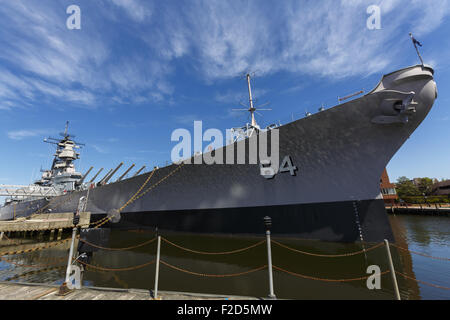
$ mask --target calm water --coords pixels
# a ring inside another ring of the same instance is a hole
[[[366,275],[367,265],[379,265],[382,272],[388,269],[384,247],[378,248],[363,254],[341,258],[327,258],[304,255],[273,245],[273,264],[295,273],[321,278],[334,279],[358,278]],[[368,290],[365,280],[341,283],[319,281],[301,278],[274,270],[274,289],[277,297],[295,299],[392,299],[394,295],[390,275],[381,276],[381,290]],[[268,292],[267,270],[258,271],[250,274],[228,278],[212,278],[183,273],[161,265],[159,289],[163,290],[238,295],[267,296]],[[444,217],[389,216],[398,245],[433,256],[450,258],[450,218]],[[266,264],[266,249],[265,244],[241,253],[220,256],[202,255],[184,251],[163,242],[161,248],[161,259],[175,266],[198,273],[209,274],[227,274],[243,272]],[[0,260],[0,281],[8,281],[61,283],[65,275],[65,262],[67,258],[68,242],[65,245],[32,253],[6,257],[15,263],[40,266],[35,268],[19,267],[10,262]],[[392,253],[396,269],[419,280],[450,287],[450,261],[435,260],[394,249]],[[86,271],[83,284],[108,287],[153,289],[155,268],[154,264],[138,270],[122,272]],[[169,240],[188,248],[203,251],[228,251],[249,246],[263,239],[262,237],[248,238],[176,235],[172,234],[162,234]],[[96,251],[91,263],[102,267],[121,268],[143,264],[155,258],[156,242],[130,251]],[[274,235],[275,239],[296,249],[313,253],[335,254],[353,252],[362,249],[361,244],[347,244],[289,239],[279,239]],[[450,291],[431,287],[398,277],[402,299],[450,299]],[[155,235],[149,232],[112,231],[108,247],[128,247],[150,239]],[[36,245],[33,239],[16,239],[22,243],[19,247],[28,248]],[[6,247],[3,240],[0,250],[3,252],[15,247]],[[366,249],[374,244],[364,244]]]

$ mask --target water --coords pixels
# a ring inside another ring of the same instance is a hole
[[[366,270],[369,265],[378,265],[382,271],[388,270],[385,247],[381,247],[362,254],[339,258],[325,258],[299,254],[273,244],[272,249],[274,265],[298,274],[330,279],[345,279],[366,276]],[[301,278],[274,270],[274,290],[277,298],[300,299],[392,299],[394,295],[390,274],[381,276],[381,290],[368,290],[365,280],[349,282],[327,282]],[[236,277],[214,278],[190,274],[171,269],[162,264],[160,268],[159,290],[253,296],[267,296],[269,292],[267,269]],[[262,244],[247,251],[230,255],[201,255],[184,251],[163,242],[161,248],[161,260],[183,269],[203,274],[228,274],[244,272],[266,264],[266,245]],[[445,217],[406,216],[390,216],[391,223],[398,245],[433,256],[450,258],[450,219]],[[63,283],[69,241],[64,244],[48,250],[6,257],[15,263],[31,265],[42,264],[35,268],[19,267],[7,261],[0,261],[0,280],[28,282]],[[392,253],[396,269],[419,280],[450,287],[450,261],[434,260],[393,248]],[[154,285],[155,264],[137,270],[121,272],[90,270],[85,272],[84,284],[105,287],[151,289]],[[263,237],[246,238],[168,234],[162,234],[170,241],[195,250],[214,252],[228,251],[249,246],[265,238]],[[91,263],[102,267],[119,268],[140,265],[155,259],[156,242],[128,251],[96,251]],[[274,234],[276,240],[298,250],[323,254],[336,254],[361,251],[361,244],[350,244],[277,238]],[[403,299],[450,299],[450,291],[427,286],[398,276],[399,288]],[[150,239],[155,235],[150,232],[117,231],[112,230],[108,247],[115,248],[132,246]],[[35,241],[28,239],[15,239],[23,242],[22,247],[36,246]],[[2,252],[9,250],[3,244],[0,248]],[[375,244],[364,244],[365,249]],[[44,265],[49,265],[47,270]]]

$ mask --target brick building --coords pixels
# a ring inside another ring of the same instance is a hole
[[[380,187],[383,198],[386,204],[393,204],[397,199],[398,201],[398,196],[395,189],[395,184],[391,183],[386,169],[385,168],[381,176],[380,183]]]
[[[450,196],[450,180],[445,180],[447,181],[444,181],[436,183],[432,186],[432,190],[431,194],[433,195],[440,196]]]

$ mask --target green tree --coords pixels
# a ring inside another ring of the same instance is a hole
[[[397,178],[396,189],[397,193],[401,199],[403,197],[422,195],[421,194],[417,186],[408,178],[404,176]]]
[[[432,189],[433,181],[431,178],[425,177],[426,178],[422,178],[419,180],[418,187],[420,194],[424,194],[427,196],[431,194]]]

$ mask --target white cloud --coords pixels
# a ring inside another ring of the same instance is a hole
[[[109,152],[107,149],[101,146],[99,146],[94,144],[90,145],[99,153],[105,154]]]
[[[150,8],[148,6],[148,1],[145,6],[143,1],[135,0],[111,0],[114,4],[120,7],[125,10],[128,15],[134,20],[138,22],[142,22],[147,19],[151,17],[152,13]]]
[[[44,135],[48,133],[48,130],[36,129],[34,130],[21,130],[11,131],[7,133],[7,134],[10,139],[17,140],[21,140],[26,138],[33,137],[41,135]]]
[[[172,80],[177,62],[182,58],[185,66],[208,82],[236,76],[247,70],[256,71],[262,76],[282,71],[309,76],[333,79],[351,76],[364,76],[381,71],[402,61],[406,44],[409,40],[405,28],[422,38],[439,27],[450,13],[449,0],[418,1],[400,0],[375,0],[369,2],[382,6],[382,30],[367,30],[366,25],[368,0],[334,0],[312,1],[285,0],[281,2],[241,1],[200,1],[172,2],[133,0],[105,0],[97,2],[86,1],[82,3],[82,30],[70,31],[65,27],[66,12],[52,1],[4,1],[0,7],[0,66],[0,109],[34,105],[43,100],[91,108],[106,102],[117,104],[171,103],[175,90]],[[216,95],[218,101],[229,101],[234,93]],[[123,13],[132,19],[123,20]]]

